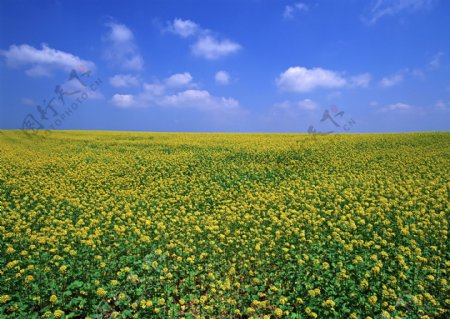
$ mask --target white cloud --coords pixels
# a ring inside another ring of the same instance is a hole
[[[435,69],[439,68],[441,64],[441,60],[444,54],[443,52],[439,52],[433,56],[429,64],[430,68]]]
[[[298,101],[298,103],[297,104],[300,109],[309,110],[313,110],[317,108],[318,107],[317,103],[309,99],[303,99],[305,100]]]
[[[34,65],[25,71],[26,74],[31,77],[50,77],[52,76],[52,72],[51,71],[48,67],[41,65]]]
[[[142,83],[143,90],[139,93],[134,95],[128,94],[114,94],[110,102],[114,105],[123,108],[132,107],[149,107],[151,106],[181,108],[191,108],[205,110],[230,110],[239,109],[239,103],[236,99],[211,95],[208,91],[191,88],[194,86],[193,79],[190,73],[187,72],[183,73],[178,73],[171,76],[163,81],[157,81],[153,83]]]
[[[412,107],[411,105],[404,103],[399,102],[394,104],[389,105],[381,110],[385,112],[390,111],[405,111],[411,109]]]
[[[368,17],[365,18],[365,22],[370,25],[374,24],[381,18],[388,16],[394,16],[403,13],[407,13],[414,12],[430,8],[434,0],[375,0],[369,11]]]
[[[216,40],[213,36],[209,35],[204,35],[199,37],[197,41],[191,46],[191,50],[194,55],[206,58],[207,59],[216,59],[232,54],[237,53],[241,49],[241,45],[237,43],[227,39],[223,40]]]
[[[144,86],[144,91],[150,95],[151,96],[156,96],[161,95],[165,92],[165,88],[166,89],[164,85],[156,83],[145,83]]]
[[[45,44],[42,44],[41,49],[38,49],[26,44],[21,45],[11,45],[8,50],[1,50],[0,55],[5,57],[7,66],[12,67],[28,67],[26,74],[30,76],[42,77],[43,76],[51,76],[53,71],[60,70],[68,72],[74,69],[89,69],[91,70],[95,68],[95,64],[90,61],[84,60],[73,54],[51,48]]]
[[[160,105],[164,106],[177,107],[184,107],[204,109],[233,109],[239,107],[239,102],[232,98],[216,97],[211,95],[208,91],[204,90],[198,90],[190,89],[170,95],[165,96],[160,102]]]
[[[396,85],[403,81],[404,77],[403,78],[403,74],[399,73],[386,77],[382,78],[381,82],[380,80],[380,85],[383,87],[391,87]]]
[[[216,71],[215,78],[216,83],[223,85],[225,85],[229,84],[230,80],[230,76],[228,72],[222,70],[217,72]]]
[[[339,73],[321,68],[315,68],[309,69],[297,66],[295,67],[290,67],[276,79],[276,84],[281,90],[293,92],[308,92],[318,88],[338,88],[347,85],[347,80],[340,75]]]
[[[139,79],[135,76],[127,74],[117,74],[119,75],[115,75],[109,79],[109,83],[114,87],[124,87],[139,86],[140,83]]]
[[[351,77],[350,82],[351,86],[358,87],[368,87],[369,84],[371,80],[371,76],[369,73],[365,73],[363,74],[362,74]]]
[[[302,99],[304,100],[296,101],[284,101],[280,103],[275,104],[275,107],[278,108],[286,110],[293,110],[297,109],[301,110],[305,110],[309,111],[317,109],[318,106],[317,103],[310,99]]]
[[[103,39],[107,45],[107,46],[104,52],[104,57],[110,62],[112,66],[132,70],[140,70],[143,68],[144,62],[135,42],[133,33],[129,28],[122,24],[114,23],[109,23],[105,25],[109,28],[108,34]]]
[[[220,58],[237,52],[242,48],[241,45],[236,42],[226,39],[221,40],[210,30],[201,28],[200,25],[190,20],[183,20],[176,17],[173,22],[169,22],[167,28],[163,29],[164,30],[177,35],[183,38],[186,38],[196,36],[196,40],[190,47],[193,55],[212,60]]]
[[[175,74],[166,79],[165,82],[167,85],[172,87],[185,86],[191,83],[193,78],[192,77],[190,73],[186,72],[185,73],[181,73]]]
[[[304,11],[305,12],[309,10],[309,7],[305,4],[300,2],[290,5],[286,5],[283,13],[283,17],[286,19],[292,19],[294,16],[296,12],[300,12]]]
[[[175,18],[172,23],[169,23],[167,30],[170,32],[180,36],[184,38],[195,35],[197,32],[201,31],[201,29],[198,24],[190,20],[184,20],[177,18]]]
[[[111,103],[116,106],[119,107],[123,108],[127,108],[135,105],[136,103],[134,95],[126,94],[114,94],[111,100]]]

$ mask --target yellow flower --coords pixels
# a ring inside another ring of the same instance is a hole
[[[31,275],[29,275],[25,277],[25,283],[29,283],[33,281],[34,279],[35,278]]]
[[[367,280],[363,279],[360,283],[359,287],[363,289],[367,289],[369,286],[369,284]]]
[[[50,299],[49,299],[51,303],[55,303],[59,300],[58,299],[56,295],[51,295]]]
[[[11,297],[8,295],[1,295],[0,298],[0,303],[5,303],[11,300]]]
[[[107,293],[107,291],[103,288],[99,288],[96,290],[96,294],[100,297],[102,297],[106,295]]]
[[[282,309],[278,308],[276,308],[274,312],[275,316],[278,318],[282,317],[283,313]]]
[[[64,315],[64,311],[60,310],[55,310],[54,314],[55,318],[60,318]]]
[[[335,304],[335,302],[333,300],[329,299],[328,299],[322,303],[322,306],[332,309],[334,308]]]
[[[375,305],[376,304],[378,299],[376,295],[371,295],[373,296],[369,297],[368,301],[371,305]]]
[[[165,303],[165,299],[164,298],[160,298],[158,301],[159,306],[160,305],[164,305]]]
[[[62,272],[66,272],[67,268],[67,266],[63,265],[61,266],[60,266],[59,270]]]

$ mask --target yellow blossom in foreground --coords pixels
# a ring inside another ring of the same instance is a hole
[[[1,295],[0,298],[0,303],[5,303],[11,300],[11,297],[8,295]]]
[[[278,318],[282,317],[283,313],[282,309],[278,308],[276,308],[274,312],[275,316]]]
[[[378,300],[377,296],[373,295],[368,299],[368,300],[371,305],[375,305],[376,304]]]
[[[106,295],[107,293],[107,291],[103,288],[99,288],[96,290],[96,294],[100,297],[102,297]]]
[[[25,283],[29,283],[33,281],[34,279],[35,278],[31,275],[29,275],[25,277]]]

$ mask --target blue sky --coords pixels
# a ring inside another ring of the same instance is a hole
[[[450,131],[450,0],[420,0],[264,1],[260,0],[226,1],[116,1],[45,1],[2,0],[0,4],[0,129],[32,128],[155,131],[319,132],[371,132]]]

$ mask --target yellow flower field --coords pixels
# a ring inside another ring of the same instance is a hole
[[[449,233],[450,203],[450,133],[317,135],[299,134],[245,134],[139,133],[54,131],[42,138],[17,131],[0,131],[0,318],[450,318],[450,256]]]

